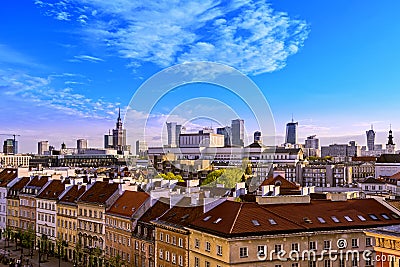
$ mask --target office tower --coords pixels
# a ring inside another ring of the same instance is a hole
[[[140,157],[143,157],[147,155],[148,146],[146,141],[142,141],[138,140],[136,142],[136,155]]]
[[[179,143],[179,136],[185,128],[180,125],[177,124],[177,122],[168,122],[166,123],[167,127],[167,145],[170,147],[177,147]]]
[[[16,141],[12,139],[6,139],[3,144],[3,153],[6,154],[17,154],[18,152],[18,141]]]
[[[254,131],[254,143],[262,143],[261,136],[262,138],[262,135],[260,131],[256,131],[255,133]]]
[[[371,124],[371,129],[367,131],[366,130],[367,142],[367,146],[369,151],[373,151],[374,150],[375,140],[375,133],[373,129],[373,127]]]
[[[224,146],[231,146],[232,144],[232,128],[228,126],[224,126],[226,127],[218,128],[217,129],[217,134],[225,135],[224,136]]]
[[[78,139],[77,142],[77,149],[79,150],[83,149],[87,149],[88,147],[88,140],[84,139]]]
[[[236,120],[232,120],[231,126],[232,130],[232,145],[235,146],[244,146],[244,120],[240,119],[234,119]]]
[[[38,142],[38,155],[46,155],[50,153],[50,149],[49,142],[47,141],[42,141]]]
[[[104,136],[104,148],[109,149],[113,148],[113,136],[110,132],[109,130],[109,133],[105,135]]]
[[[285,143],[289,144],[293,144],[293,145],[297,144],[297,130],[298,122],[294,122],[292,117],[292,122],[287,123],[286,128],[286,138]]]
[[[305,141],[305,148],[320,149],[320,142],[318,138],[316,138],[316,135],[314,135],[307,137],[307,139]]]

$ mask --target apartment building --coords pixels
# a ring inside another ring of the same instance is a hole
[[[7,197],[8,191],[10,187],[13,184],[9,184],[18,176],[17,173],[17,169],[7,168],[0,172],[0,233],[2,238],[5,231],[7,223]]]
[[[82,249],[78,256],[78,261],[83,263],[85,265],[99,265],[105,249],[105,215],[106,209],[112,205],[119,196],[119,184],[100,181],[96,181],[94,184],[88,185],[87,191],[77,200],[78,208],[78,241]]]
[[[155,255],[155,225],[150,222],[155,220],[163,215],[170,207],[168,199],[160,199],[152,206],[140,217],[134,230],[132,234],[132,244],[136,244],[132,248],[132,255],[134,255],[134,262],[136,266],[155,267],[155,257],[158,255]]]
[[[279,266],[283,267],[294,266],[358,266],[362,267],[373,266],[373,254],[368,253],[373,251],[373,239],[365,235],[364,231],[379,226],[398,224],[400,220],[399,215],[374,199],[357,199],[359,200],[337,201],[321,200],[308,203],[264,205],[256,203],[243,203],[226,201],[202,215],[185,228],[189,231],[189,264],[184,266],[204,267],[251,266]],[[344,258],[337,257],[336,259],[329,257],[335,255],[344,255]],[[349,251],[353,251],[351,255],[347,255]]]
[[[36,201],[36,197],[40,190],[46,185],[49,180],[49,176],[36,176],[31,178],[29,182],[24,186],[19,195],[20,201],[20,205],[19,207],[21,216],[20,217],[20,224],[25,225],[29,228],[36,230]]]
[[[380,228],[368,230],[364,233],[368,236],[375,240],[374,241],[374,248],[376,255],[376,260],[375,267],[400,267],[400,238],[398,233],[400,233],[400,225],[394,225],[392,226],[380,227]]]
[[[9,214],[7,216],[7,224],[13,227],[14,229],[27,230],[28,228],[28,224],[22,222],[19,218],[23,216],[24,215],[22,210],[20,210],[21,201],[20,200],[19,195],[24,186],[30,181],[30,177],[24,177],[22,178],[16,178],[17,182],[12,186],[10,188],[7,195],[8,207]],[[33,227],[32,230],[34,230]]]
[[[86,191],[86,186],[82,185],[72,185],[60,196],[57,205],[57,237],[67,242],[66,247],[62,249],[64,249],[63,254],[67,260],[71,261],[76,262],[77,256],[76,254],[78,249],[77,243],[78,237],[78,210],[77,199]]]
[[[57,204],[59,196],[64,192],[65,188],[65,184],[60,180],[50,180],[46,184],[36,197],[36,232],[38,239],[44,235],[48,237],[46,238],[50,241],[48,250],[52,252],[58,251],[56,240],[57,238]]]
[[[136,226],[136,221],[134,218],[135,214],[139,218],[150,206],[149,195],[144,192],[125,191],[110,207],[106,212],[105,219],[105,257],[107,261],[116,263],[118,261],[126,266],[138,266],[136,256],[133,260],[132,247],[133,245],[136,251],[139,249],[138,244],[130,242],[133,230]]]
[[[191,206],[189,200],[188,206],[181,202],[179,206],[175,206],[170,209],[158,219],[153,221],[155,228],[155,250],[156,266],[172,267],[173,266],[194,266],[189,264],[189,243],[190,231],[186,227],[194,220],[203,214],[203,206]]]

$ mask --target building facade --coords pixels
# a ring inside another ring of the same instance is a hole
[[[244,145],[244,137],[245,133],[244,124],[244,120],[240,119],[234,119],[236,120],[232,120],[231,124],[232,138],[232,145],[235,146],[243,147]]]

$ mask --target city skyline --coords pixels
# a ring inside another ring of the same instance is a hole
[[[120,106],[124,110],[132,96],[144,81],[162,69],[182,62],[211,61],[227,64],[248,75],[262,91],[270,106],[275,119],[276,133],[283,142],[286,124],[293,112],[295,121],[299,121],[298,138],[301,143],[307,136],[316,134],[322,145],[356,140],[360,145],[366,145],[365,131],[373,124],[376,132],[376,143],[386,144],[389,125],[393,125],[394,138],[400,135],[400,122],[396,115],[396,98],[400,92],[396,86],[400,81],[397,75],[400,56],[398,49],[400,28],[396,21],[397,2],[375,3],[337,1],[322,4],[317,1],[312,3],[279,1],[235,1],[227,5],[212,2],[178,2],[172,7],[162,0],[144,7],[131,1],[119,0],[113,4],[94,1],[67,0],[48,3],[44,1],[27,1],[22,4],[9,0],[2,2],[0,41],[0,100],[2,133],[18,134],[20,152],[36,152],[38,141],[47,140],[56,147],[63,142],[72,147],[79,138],[87,139],[92,147],[102,147],[102,136],[112,128]],[[173,107],[159,105],[158,114],[167,114]],[[183,100],[173,94],[163,102]],[[180,87],[177,91],[191,96],[191,90]],[[249,136],[259,129],[249,129]],[[212,28],[216,34],[208,34]],[[230,118],[223,122],[228,126]],[[209,89],[199,86],[204,92]],[[206,73],[213,76],[219,73]]]

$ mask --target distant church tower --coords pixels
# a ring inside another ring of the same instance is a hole
[[[389,154],[395,154],[395,145],[393,141],[393,137],[391,127],[390,127],[388,139],[388,143],[386,145],[386,153]]]

